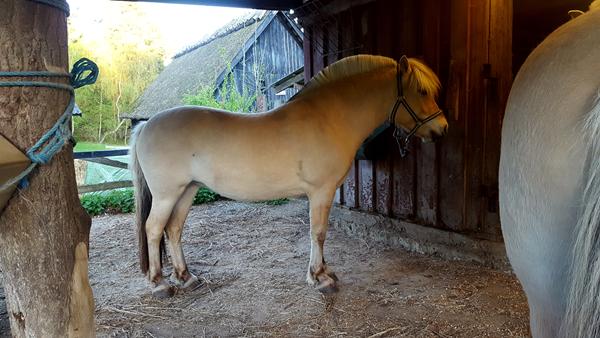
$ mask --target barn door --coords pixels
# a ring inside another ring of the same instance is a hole
[[[476,234],[481,237],[498,240],[501,236],[498,209],[498,169],[500,149],[501,122],[512,79],[512,0],[464,0],[452,1],[451,16],[453,20],[451,38],[450,75],[447,94],[448,117],[453,121],[454,133],[462,134],[460,138],[451,138],[453,143],[442,156],[442,173],[447,167],[449,175],[440,175],[441,185],[446,191],[442,193],[440,209],[442,221],[450,228],[457,230]],[[460,202],[464,203],[462,213],[458,212]],[[459,167],[463,168],[462,175],[455,171]],[[456,155],[458,147],[462,147],[461,155]],[[459,198],[458,193],[463,193],[463,198]],[[459,161],[464,162],[460,167]]]

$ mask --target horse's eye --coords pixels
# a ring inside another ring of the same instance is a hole
[[[425,96],[427,96],[427,92],[423,90],[419,90],[419,94],[424,97]]]

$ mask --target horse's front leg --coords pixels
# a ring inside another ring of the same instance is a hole
[[[329,215],[335,191],[336,188],[319,191],[309,195],[310,211],[311,252],[307,275],[307,282],[316,287],[321,293],[330,293],[338,291],[336,283],[338,280],[337,276],[330,270],[325,261],[323,254],[324,243],[326,238],[326,234],[329,224]]]

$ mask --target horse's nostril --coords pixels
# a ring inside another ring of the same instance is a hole
[[[448,125],[445,125],[445,126],[443,130],[443,135],[446,135],[448,131]]]

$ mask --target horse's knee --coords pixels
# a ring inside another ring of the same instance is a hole
[[[321,247],[324,243],[326,239],[326,228],[324,227],[315,227],[315,229],[311,229],[311,236],[312,240],[317,242]]]

